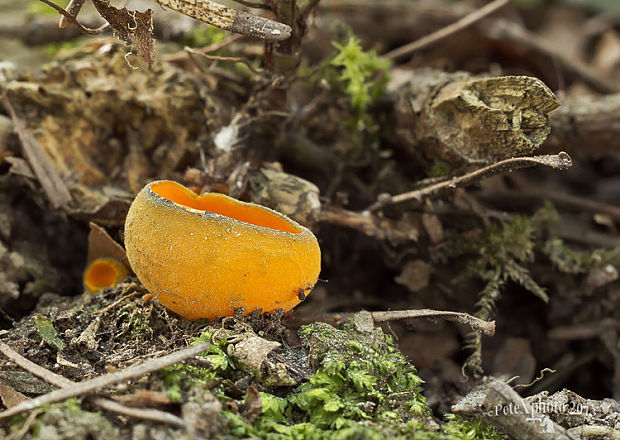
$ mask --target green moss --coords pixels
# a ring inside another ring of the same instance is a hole
[[[601,267],[610,264],[617,267],[620,266],[620,248],[608,249],[597,249],[593,251],[584,252],[575,250],[568,247],[561,239],[553,238],[543,242],[540,248],[541,252],[546,255],[558,270],[565,273],[578,274],[585,273],[596,267]]]
[[[439,160],[435,160],[427,172],[428,177],[441,177],[446,176],[452,171],[452,167],[446,162]]]
[[[359,114],[364,114],[372,101],[382,94],[389,78],[387,72],[391,62],[378,56],[375,51],[363,51],[359,39],[351,36],[346,44],[332,43],[339,53],[331,60],[330,64],[341,69],[338,79],[344,87],[344,91],[350,98],[350,104],[353,110]],[[377,75],[380,71],[383,75]]]
[[[466,440],[484,439],[487,440],[502,440],[506,438],[504,435],[496,431],[493,427],[476,420],[467,420],[453,414],[448,414],[445,418],[448,423],[442,424],[442,432],[453,436],[459,439]]]
[[[211,25],[201,25],[193,28],[186,39],[184,40],[184,44],[191,47],[203,47],[223,41],[226,37],[227,33]]]
[[[260,392],[262,405],[261,414],[251,423],[238,414],[226,411],[222,413],[229,428],[229,436],[233,438],[257,437],[269,440],[320,439],[408,439],[412,438],[437,440],[480,439],[485,438],[466,426],[459,428],[470,436],[431,429],[430,412],[420,388],[422,381],[416,373],[415,369],[395,347],[391,337],[375,327],[369,314],[363,311],[340,330],[325,323],[316,323],[300,328],[299,335],[314,373],[298,388],[273,390],[277,395],[267,392]],[[456,433],[460,422],[453,421],[448,427]]]
[[[34,316],[34,321],[37,331],[43,340],[49,345],[59,351],[63,350],[66,344],[58,337],[57,332],[52,323],[51,319],[38,314]]]
[[[165,368],[159,373],[166,393],[174,403],[197,401],[208,391],[225,404],[221,416],[227,428],[218,438],[260,438],[270,440],[321,439],[411,439],[447,440],[497,438],[486,436],[489,428],[464,420],[452,419],[442,429],[432,421],[431,414],[421,391],[422,379],[416,374],[416,370],[395,347],[391,336],[376,328],[369,313],[361,312],[339,330],[325,323],[314,323],[299,330],[303,351],[313,373],[298,387],[264,387],[260,393],[260,414],[246,414],[242,408],[251,400],[248,377],[228,356],[229,345],[243,335],[229,330],[209,330],[194,339],[192,343],[209,342],[213,344],[210,350],[201,356],[209,360],[210,367],[180,364]],[[247,390],[246,398],[239,394],[241,382]],[[239,408],[238,412],[229,408]]]
[[[435,257],[445,260],[461,259],[464,264],[457,279],[478,278],[485,284],[480,292],[475,315],[485,321],[491,317],[495,309],[495,305],[507,283],[511,281],[521,286],[544,301],[548,302],[548,296],[545,290],[530,274],[529,265],[535,262],[536,256],[545,255],[558,271],[573,274],[585,273],[597,267],[602,267],[608,264],[616,266],[620,265],[620,249],[587,251],[582,252],[571,249],[561,240],[552,235],[553,226],[558,220],[558,213],[549,203],[531,216],[514,216],[512,221],[492,225],[474,236],[470,235],[465,240],[460,236],[453,236],[436,249]],[[479,333],[472,333],[467,347],[472,350],[472,354],[465,363],[465,367],[475,373],[481,372],[481,337]]]
[[[176,403],[181,403],[187,400],[187,393],[198,388],[205,389],[211,389],[217,381],[217,373],[212,369],[200,368],[195,366],[184,364],[176,364],[165,368],[160,371],[160,376],[163,380],[164,392],[171,402]]]
[[[117,438],[119,434],[117,428],[103,415],[99,412],[88,411],[83,409],[80,400],[73,398],[54,404],[41,406],[40,411],[42,411],[25,435],[20,438],[31,439],[41,439],[52,438],[60,440],[84,440],[92,438]],[[16,428],[17,424],[12,424],[11,429]]]
[[[44,51],[46,55],[50,58],[54,58],[62,51],[71,51],[82,46],[82,40],[78,38],[73,40],[56,42],[49,43],[43,46]]]

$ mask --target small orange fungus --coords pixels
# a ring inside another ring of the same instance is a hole
[[[258,309],[271,313],[279,308],[290,310],[308,294],[316,282],[320,271],[320,250],[316,238],[309,230],[283,215],[263,206],[239,201],[223,194],[207,193],[199,196],[186,187],[171,181],[157,181],[147,184],[137,195],[128,212],[125,227],[125,241],[127,256],[132,268],[144,286],[171,310],[189,319],[214,318],[233,315],[235,308],[243,307],[246,314]]]
[[[94,260],[89,264],[84,272],[83,278],[84,286],[89,292],[93,294],[107,287],[113,287],[127,277],[128,272],[121,262],[112,258],[99,258]]]

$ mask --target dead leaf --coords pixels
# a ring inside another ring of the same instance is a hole
[[[2,403],[6,408],[10,408],[28,399],[27,397],[10,386],[0,382],[0,399]]]
[[[94,5],[103,18],[107,20],[115,36],[135,48],[139,58],[146,62],[149,70],[152,68],[155,44],[153,36],[153,12],[150,8],[143,12],[135,11],[124,8],[117,8],[113,6],[106,0],[93,0]]]
[[[130,267],[127,260],[124,248],[110,236],[104,228],[93,222],[89,222],[90,230],[88,240],[88,249],[87,264],[98,258],[112,258],[121,262],[127,269],[131,271]]]

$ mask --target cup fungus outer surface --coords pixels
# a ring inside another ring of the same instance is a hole
[[[257,309],[272,312],[280,308],[288,311],[306,297],[316,282],[320,271],[320,249],[315,236],[309,230],[283,215],[263,206],[242,202],[222,194],[208,193],[198,196],[184,186],[172,181],[156,181],[148,184],[138,193],[129,210],[125,226],[125,241],[127,256],[132,268],[144,286],[171,310],[189,319],[207,318],[212,319],[232,315],[235,308],[243,307],[248,314]]]

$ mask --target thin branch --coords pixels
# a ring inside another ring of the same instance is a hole
[[[232,43],[237,40],[244,38],[244,36],[239,34],[233,34],[219,42],[208,45],[199,49],[194,49],[194,50],[203,54],[212,52],[220,49]],[[169,62],[176,62],[183,61],[188,58],[189,54],[184,50],[182,50],[177,52],[170,55],[163,56],[163,60]]]
[[[98,28],[88,28],[79,23],[76,18],[74,18],[72,14],[63,8],[57,5],[49,0],[39,0],[46,4],[58,11],[69,23],[73,24],[79,28],[83,32],[87,34],[96,35],[100,34],[108,27],[107,23],[103,25]]]
[[[80,11],[85,1],[86,0],[70,0],[66,7],[66,11],[73,17],[76,18]],[[60,20],[59,24],[59,28],[64,28],[70,25],[70,23],[64,15],[63,15]]]
[[[187,16],[194,18],[219,28],[225,30],[248,36],[256,37],[266,41],[276,42],[285,40],[289,38],[291,34],[291,29],[288,25],[257,15],[225,6],[211,1],[181,0],[153,0],[161,5],[169,8]]]
[[[566,152],[561,152],[556,155],[547,155],[527,157],[510,158],[484,167],[469,173],[419,189],[394,196],[387,196],[376,202],[368,208],[368,211],[376,211],[388,205],[392,205],[401,203],[412,200],[421,200],[432,195],[434,196],[444,191],[453,189],[457,187],[474,183],[484,178],[487,178],[497,174],[510,172],[517,169],[540,165],[547,166],[558,169],[567,169],[573,164],[570,157]]]
[[[427,309],[420,309],[418,310],[375,311],[370,313],[375,323],[388,322],[393,320],[410,319],[441,319],[458,322],[467,325],[477,332],[481,332],[492,337],[495,333],[495,321],[485,321],[463,312],[442,311]],[[332,323],[337,324],[348,318],[352,317],[355,313],[325,313],[317,316],[307,316],[300,319],[299,317],[290,321],[294,326],[298,326],[317,321]]]
[[[92,400],[96,405],[106,410],[120,414],[140,419],[169,424],[178,428],[186,429],[191,432],[193,432],[193,427],[183,420],[183,419],[168,412],[150,408],[139,408],[129,407],[109,399],[99,398]]]
[[[29,360],[21,355],[4,343],[0,343],[0,351],[4,356],[12,361],[17,365],[35,376],[40,378],[51,384],[52,384],[60,388],[64,388],[75,384],[76,383],[43,367]]]
[[[480,20],[493,13],[510,3],[510,0],[494,0],[481,8],[463,17],[457,21],[439,30],[398,48],[386,53],[383,57],[393,60],[409,55],[416,51],[435,43],[468,27]]]
[[[195,50],[189,47],[185,47],[184,50],[189,53],[201,56],[209,60],[221,61],[234,62],[239,62],[245,64],[253,73],[257,74],[261,73],[257,69],[252,66],[245,58],[237,57],[229,57],[223,56],[209,55],[200,51]]]
[[[485,321],[463,312],[442,311],[427,309],[422,309],[418,310],[407,310],[385,311],[379,311],[371,312],[374,322],[382,322],[394,320],[425,318],[438,318],[450,321],[455,321],[470,326],[473,330],[482,332],[486,335],[491,336],[495,335],[495,321]]]
[[[64,400],[86,394],[110,385],[137,377],[156,371],[173,364],[178,363],[209,349],[210,344],[206,343],[201,343],[172,353],[168,355],[158,358],[149,360],[142,364],[125,369],[117,372],[104,375],[60,389],[51,392],[21,403],[11,408],[0,413],[0,421],[8,418],[39,407],[39,406]]]
[[[620,221],[620,206],[597,201],[590,198],[539,188],[535,189],[528,186],[517,190],[505,190],[489,192],[480,195],[481,199],[489,200],[503,199],[503,200],[515,198],[522,200],[542,199],[551,201],[556,205],[560,206],[580,212],[590,212],[594,214],[604,214],[616,221]]]

